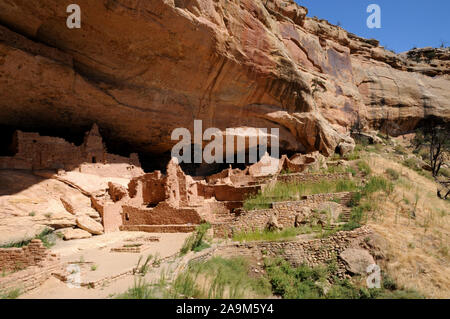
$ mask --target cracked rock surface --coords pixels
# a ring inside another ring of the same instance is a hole
[[[82,11],[81,29],[68,29],[66,8],[70,1],[50,0],[35,1],[13,0],[0,0],[0,124],[37,130],[50,127],[82,133],[96,121],[107,139],[132,145],[135,151],[159,154],[169,151],[175,142],[170,140],[172,129],[179,127],[193,128],[193,119],[202,119],[204,128],[216,127],[222,130],[235,127],[280,128],[282,150],[302,152],[319,151],[326,155],[332,154],[339,143],[353,144],[346,133],[359,114],[367,127],[389,130],[389,134],[402,134],[413,128],[426,116],[433,115],[446,120],[450,117],[449,49],[427,49],[397,55],[380,47],[377,41],[362,39],[326,21],[305,17],[308,10],[289,0],[256,1],[200,0],[133,0],[77,1]]]

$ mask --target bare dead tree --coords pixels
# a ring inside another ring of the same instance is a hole
[[[355,133],[359,135],[360,135],[364,126],[361,120],[359,113],[358,112],[356,118],[353,122],[350,129],[351,133]]]

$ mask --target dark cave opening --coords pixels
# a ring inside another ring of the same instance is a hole
[[[5,125],[0,125],[0,156],[14,156],[17,152],[17,146],[14,141],[14,133],[18,130],[25,132],[37,133],[41,136],[48,136],[61,138],[77,146],[82,145],[85,135],[91,128],[90,126],[74,128],[22,127],[16,127]],[[158,170],[166,174],[166,167],[171,158],[171,152],[167,151],[162,153],[156,152],[140,152],[135,147],[123,140],[108,137],[112,135],[107,129],[98,128],[108,153],[122,156],[129,157],[131,153],[138,153],[141,166],[145,172],[150,172]],[[232,158],[228,159],[224,159],[224,163],[215,163],[209,164],[205,162],[201,163],[194,163],[194,145],[191,145],[191,163],[181,163],[180,166],[186,174],[193,176],[208,176],[219,172],[230,167],[234,169],[244,169],[253,163],[249,161],[251,151],[247,148],[245,152],[245,163],[239,163],[239,158],[236,152]],[[259,145],[251,152],[257,156],[258,162],[264,154],[260,154]],[[294,152],[280,150],[280,154],[286,154],[290,157]],[[97,163],[98,159],[94,156],[90,159],[91,163]],[[267,151],[271,156],[271,149],[269,145]]]
[[[14,156],[17,152],[17,145],[15,145],[14,140],[14,136],[15,130],[13,127],[0,125],[0,156]]]

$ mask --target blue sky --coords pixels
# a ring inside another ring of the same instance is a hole
[[[374,38],[380,40],[380,44],[399,53],[415,47],[424,47],[428,46],[439,47],[443,41],[446,46],[450,46],[450,0],[335,0],[294,0],[299,4],[308,8],[310,17],[316,16],[327,20],[334,24],[340,23],[343,28],[357,35],[367,38]],[[378,4],[381,8],[381,29],[369,29],[366,25],[367,17],[371,14],[366,12],[368,4]]]

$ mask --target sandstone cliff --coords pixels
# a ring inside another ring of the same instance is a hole
[[[136,151],[162,153],[171,149],[170,132],[177,127],[192,128],[194,119],[202,119],[204,127],[280,127],[282,151],[320,151],[326,155],[331,154],[340,142],[352,143],[347,135],[348,129],[358,116],[370,127],[387,130],[392,134],[401,134],[415,127],[424,116],[433,115],[448,120],[450,116],[450,49],[415,50],[403,55],[397,55],[380,47],[377,41],[363,39],[325,21],[306,17],[307,10],[290,0],[108,0],[100,1],[78,0],[82,13],[82,29],[67,29],[66,24],[68,0],[0,0],[0,124],[35,129],[51,127],[83,131],[93,123],[98,123],[107,139],[134,145]]]

